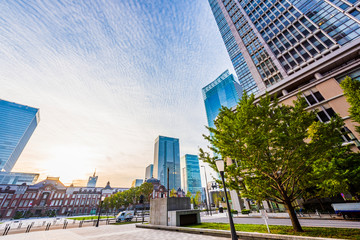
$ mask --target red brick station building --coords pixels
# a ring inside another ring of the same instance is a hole
[[[17,212],[17,215],[21,213],[25,216],[32,217],[39,217],[49,215],[49,213],[56,215],[81,215],[96,214],[101,197],[102,196],[108,197],[113,194],[127,190],[129,188],[111,188],[109,181],[105,188],[93,187],[66,187],[55,177],[48,177],[47,179],[36,184],[32,185],[28,185],[24,184],[20,185],[0,185],[0,218],[13,218]]]

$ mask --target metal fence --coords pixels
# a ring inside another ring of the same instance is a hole
[[[55,218],[43,219],[28,219],[11,221],[0,224],[0,234],[4,235],[20,233],[28,233],[34,231],[47,231],[55,229],[61,229],[76,228],[96,226],[98,219],[86,220],[86,217],[82,220],[78,220],[62,218]],[[110,217],[108,218],[101,218],[99,221],[99,225],[105,225],[117,223],[114,217]],[[148,215],[135,215],[131,222],[143,222],[148,221]]]

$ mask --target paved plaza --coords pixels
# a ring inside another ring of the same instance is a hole
[[[18,234],[2,236],[2,239],[7,240],[95,240],[99,239],[104,240],[152,240],[166,240],[170,239],[183,240],[201,240],[205,239],[210,240],[217,240],[215,239],[223,240],[229,238],[224,238],[194,234],[183,233],[170,231],[154,230],[150,229],[136,228],[134,224],[128,224],[124,225],[103,225],[97,228],[95,227],[88,227],[69,229],[64,230],[62,229],[58,230],[42,231]]]

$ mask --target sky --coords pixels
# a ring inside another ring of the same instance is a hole
[[[201,89],[227,69],[234,72],[207,0],[188,1],[150,0],[57,1],[9,0],[0,2],[0,99],[40,108],[40,122],[12,171],[40,173],[40,179],[57,175],[64,184],[76,179],[86,179],[96,171],[99,177],[98,186],[104,186],[108,180],[115,187],[130,187],[132,179],[144,177],[146,166],[153,163],[155,139],[160,135],[180,138],[180,154],[198,154],[198,148],[208,146],[201,134],[207,134],[205,109]]]

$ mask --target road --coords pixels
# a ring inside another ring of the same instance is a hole
[[[223,238],[203,235],[195,234],[191,234],[172,231],[166,231],[140,228],[136,228],[134,224],[128,224],[126,225],[104,225],[97,227],[87,227],[62,230],[41,231],[3,236],[1,238],[5,240],[78,240],[125,240],[167,240],[171,239],[192,240],[225,240],[229,238]]]
[[[323,227],[346,228],[360,228],[360,221],[340,220],[331,220],[309,219],[300,219],[300,225],[308,227]],[[234,223],[241,224],[266,224],[262,218],[242,217],[234,217]],[[204,222],[229,223],[228,218],[224,216],[219,216],[213,215],[213,217],[202,217],[201,221]],[[291,223],[290,219],[284,219],[268,218],[268,225],[286,225],[291,226]]]

